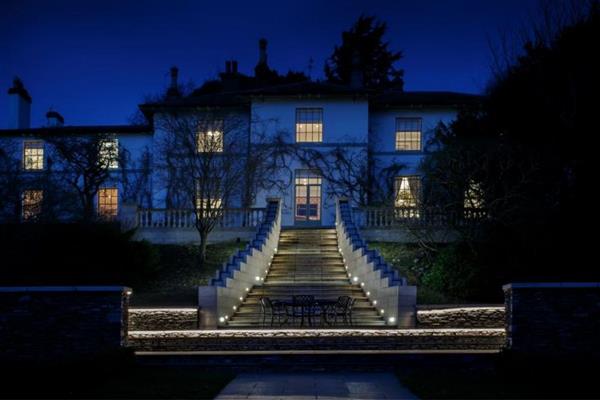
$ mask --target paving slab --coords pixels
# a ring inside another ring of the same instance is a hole
[[[342,372],[338,373],[320,372],[308,372],[306,373],[245,373],[238,376],[224,388],[217,397],[218,400],[251,399],[283,399],[287,400],[296,399],[325,399],[329,400],[344,399],[418,399],[415,395],[405,388],[392,373],[370,373]]]

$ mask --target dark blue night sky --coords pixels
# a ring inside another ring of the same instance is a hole
[[[45,124],[45,113],[50,106],[63,114],[68,125],[126,123],[144,96],[164,89],[168,82],[168,70],[171,65],[179,65],[181,81],[192,81],[198,84],[222,71],[225,59],[238,59],[241,72],[251,73],[257,59],[257,40],[263,36],[269,40],[269,65],[282,72],[292,69],[308,71],[309,59],[314,58],[313,78],[322,77],[323,62],[340,40],[340,34],[362,13],[377,15],[389,24],[388,38],[393,49],[404,50],[404,58],[399,65],[405,69],[406,90],[448,90],[481,93],[489,76],[490,56],[488,38],[497,36],[499,31],[514,31],[526,23],[538,0],[354,1],[281,1],[149,1],[106,0],[100,1],[64,0],[50,1],[10,0],[3,2],[0,21],[0,129],[7,126],[7,91],[14,75],[20,75],[32,97],[32,127]]]

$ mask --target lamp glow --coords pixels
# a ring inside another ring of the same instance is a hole
[[[225,322],[225,318],[224,317],[220,317],[219,320],[221,323]]]
[[[238,308],[234,305],[233,307],[232,307],[234,311]]]
[[[388,321],[390,324],[394,324],[396,320],[394,317],[390,317],[389,316]]]
[[[353,281],[356,282],[358,281],[358,277],[356,276],[354,276]]]
[[[377,304],[377,300],[374,300],[373,303],[373,305],[376,305]]]

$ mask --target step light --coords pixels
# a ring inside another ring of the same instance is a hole
[[[234,311],[237,310],[237,306],[233,305],[235,306],[232,307]]]
[[[385,310],[383,309],[381,309],[380,312],[382,315],[384,314]]]
[[[395,317],[390,317],[389,316],[388,321],[390,324],[394,324],[396,320]]]
[[[377,305],[377,300],[373,300],[373,305]]]
[[[225,322],[225,318],[224,317],[220,317],[219,320],[219,322],[224,323]]]
[[[370,291],[367,291],[366,294],[368,296],[370,296]]]
[[[358,281],[358,277],[356,276],[354,276],[353,281],[356,282]]]

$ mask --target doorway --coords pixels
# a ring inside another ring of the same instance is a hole
[[[321,225],[321,210],[322,178],[313,171],[307,170],[297,170],[295,176],[295,216],[294,220],[296,225]]]

